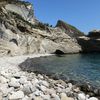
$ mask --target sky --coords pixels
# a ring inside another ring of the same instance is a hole
[[[72,25],[73,25],[83,32],[87,33],[86,34],[90,31],[96,29],[100,29],[100,0],[26,0],[28,1],[32,3],[33,3],[35,14],[36,18],[37,18],[44,23],[49,23],[51,25],[55,26],[57,22],[58,19],[59,21],[59,19],[64,21]]]

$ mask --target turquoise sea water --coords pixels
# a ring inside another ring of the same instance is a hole
[[[65,76],[70,79],[83,82],[88,82],[92,84],[93,85],[99,86],[100,88],[100,54],[94,53],[92,54],[77,54],[65,55],[60,57],[56,56],[45,57],[44,61],[43,59],[42,62],[42,66],[47,70],[49,71],[47,72],[52,72],[57,74],[61,74]]]

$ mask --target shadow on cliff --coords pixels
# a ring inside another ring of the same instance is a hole
[[[94,38],[86,39],[81,38],[77,38],[78,43],[81,47],[82,49],[81,53],[87,53],[96,52],[100,52],[100,40]]]

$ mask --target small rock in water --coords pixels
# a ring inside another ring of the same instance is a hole
[[[13,92],[8,96],[9,100],[18,100],[24,98],[24,93],[21,91],[16,91],[18,92]]]
[[[84,93],[79,93],[78,96],[78,100],[86,100],[86,97]]]

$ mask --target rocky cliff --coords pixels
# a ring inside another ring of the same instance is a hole
[[[35,18],[34,13],[33,7],[31,3],[23,1],[15,0],[9,1],[11,0],[1,0],[0,3],[0,54],[1,56],[8,55],[17,55],[28,54],[32,54],[43,53],[41,54],[50,53],[77,53],[81,51],[81,48],[77,41],[75,37],[70,34],[74,33],[79,35],[83,35],[82,32],[76,30],[76,28],[73,29],[73,28],[63,22],[61,25],[61,28],[60,26],[61,20],[59,23],[59,20],[56,27],[51,27],[47,25],[40,22]],[[62,29],[62,26],[66,26],[64,27]]]
[[[84,53],[88,52],[86,53],[95,52],[100,52],[100,30],[92,30],[94,31],[90,31],[88,35],[86,36],[79,37],[77,38],[78,42],[82,49],[82,52],[86,52]]]

